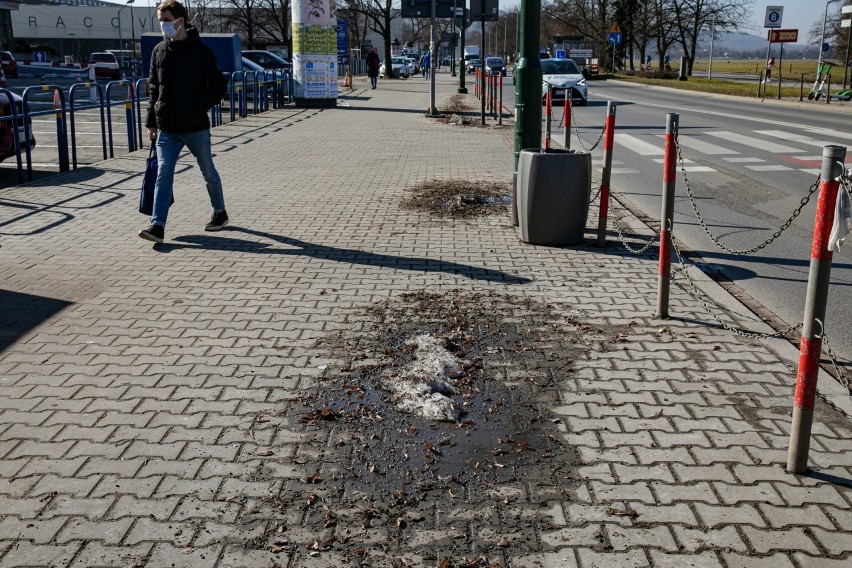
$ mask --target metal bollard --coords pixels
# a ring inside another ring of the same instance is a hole
[[[827,79],[827,85],[826,96],[825,101],[826,99],[826,104],[830,104],[830,100],[831,96],[830,92],[831,90],[831,74],[828,74]]]
[[[133,84],[132,81],[128,84],[127,99],[125,103],[125,111],[127,124],[128,146],[128,151],[132,152],[137,150],[135,127],[135,122],[133,118],[133,102],[134,98],[133,91]]]
[[[546,95],[545,113],[546,121],[544,147],[546,149],[550,149],[551,131],[552,98],[552,93],[551,86],[548,84]]]
[[[498,125],[502,125],[503,111],[503,83],[502,78],[503,80],[502,74],[499,78],[499,108],[498,121]]]
[[[834,219],[835,202],[840,182],[834,180],[843,172],[843,163],[847,148],[838,146],[824,146],[819,196],[815,220],[799,361],[795,393],[787,467],[789,473],[805,474],[807,470],[808,455],[823,335],[831,265],[833,254],[828,248],[828,240]]]
[[[757,91],[757,98],[761,98],[761,88],[763,85],[763,81],[764,77],[763,76],[763,72],[761,72],[759,76],[758,86]]]
[[[607,116],[605,126],[604,151],[604,162],[602,176],[600,196],[599,217],[597,240],[597,246],[602,247],[606,245],[606,230],[608,218],[609,190],[611,176],[612,154],[614,143],[614,130],[615,124],[616,106],[614,102],[610,101],[607,104]]]
[[[804,73],[801,74],[800,85],[800,96],[799,101],[801,102],[803,101],[803,97],[804,77]]]
[[[572,110],[571,105],[571,91],[569,87],[565,92],[564,110],[563,117],[563,146],[566,150],[570,149],[571,127],[571,114]]]
[[[667,118],[665,141],[664,170],[659,257],[659,270],[657,308],[657,317],[668,318],[671,264],[671,250],[673,223],[677,153],[675,139],[678,131],[679,117],[678,113],[668,113]]]

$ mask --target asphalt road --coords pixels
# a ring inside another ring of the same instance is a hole
[[[604,123],[607,101],[617,102],[616,134],[612,182],[613,190],[654,219],[659,219],[661,201],[663,145],[667,112],[680,114],[680,144],[687,172],[684,177],[679,166],[674,234],[707,263],[706,269],[717,270],[790,326],[802,321],[816,203],[813,198],[787,231],[763,250],[740,257],[716,247],[701,228],[686,192],[687,179],[700,213],[714,235],[729,249],[750,249],[769,237],[789,218],[818,176],[824,144],[852,145],[852,105],[840,102],[833,107],[837,112],[827,112],[822,103],[807,103],[797,106],[688,94],[662,89],[654,89],[614,82],[592,82],[589,106],[574,109],[579,134],[588,148],[597,140]],[[847,377],[852,371],[852,242],[834,255],[825,334],[845,365]],[[602,151],[600,146],[592,155],[599,171]],[[554,121],[562,116],[562,107],[556,108]],[[554,139],[562,140],[561,131],[555,130]],[[571,147],[580,148],[574,135]],[[852,150],[846,161],[852,163]]]

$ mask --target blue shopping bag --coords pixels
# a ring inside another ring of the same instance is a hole
[[[141,189],[139,205],[139,212],[146,215],[152,215],[156,180],[158,171],[158,160],[155,145],[152,143],[149,156],[146,162],[146,166]],[[175,202],[172,194],[171,205]]]

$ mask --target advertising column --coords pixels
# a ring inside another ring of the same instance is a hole
[[[337,21],[332,0],[292,0],[293,52],[293,63],[295,104],[300,107],[323,108],[335,106],[338,93],[337,72]]]

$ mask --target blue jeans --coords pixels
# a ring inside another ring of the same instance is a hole
[[[209,129],[196,132],[175,134],[159,130],[157,140],[158,170],[155,188],[153,212],[151,220],[152,224],[165,227],[172,198],[175,167],[181,151],[185,145],[196,159],[199,168],[205,181],[213,212],[223,211],[225,207],[223,192],[220,177],[213,163],[211,147],[211,135]]]

